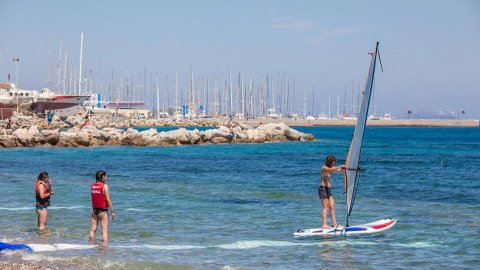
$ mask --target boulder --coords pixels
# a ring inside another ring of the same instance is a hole
[[[265,137],[267,141],[284,141],[288,140],[286,136],[285,135],[285,131],[288,127],[283,123],[270,123],[268,124],[260,125],[257,129],[259,132],[261,137],[263,136]]]
[[[57,144],[56,146],[64,147],[77,146],[79,145],[75,142],[76,133],[72,132],[64,131],[66,132],[60,132],[60,139]]]
[[[180,128],[180,129],[169,131],[161,135],[166,138],[167,138],[168,141],[174,140],[178,143],[176,144],[189,144],[190,142],[190,138],[188,137],[187,130],[184,128]]]
[[[122,145],[137,146],[143,146],[147,145],[147,141],[145,137],[140,134],[139,132],[135,133],[128,133],[128,131],[127,130],[127,134],[121,141]]]
[[[289,128],[287,128],[284,133],[284,134],[288,140],[293,141],[299,141],[302,137],[302,133],[296,130]]]
[[[231,140],[227,138],[223,137],[214,137],[210,139],[210,142],[216,144],[223,144],[231,142]]]
[[[152,128],[141,132],[140,133],[145,137],[152,137],[156,135],[157,133],[158,135],[158,131],[156,129]]]
[[[18,143],[19,141],[22,146],[33,146],[34,142],[34,138],[28,134],[28,130],[25,128],[19,128],[13,132],[13,134],[17,139]]]
[[[90,144],[90,138],[88,133],[84,131],[81,131],[75,135],[73,139],[75,143],[79,145],[80,146],[89,146]]]
[[[41,135],[45,138],[46,143],[48,143],[53,146],[54,146],[59,142],[60,138],[60,136],[59,129],[52,130],[46,129],[45,129],[41,131]]]
[[[0,145],[3,147],[16,147],[18,146],[17,141],[17,137],[14,135],[0,135]]]
[[[177,145],[178,143],[177,139],[174,137],[169,134],[171,133],[165,132],[160,132],[151,139],[153,140],[160,145]]]
[[[29,136],[33,136],[33,137],[37,136],[41,136],[41,135],[38,129],[37,125],[35,125],[31,126],[27,131],[27,133]]]
[[[115,141],[119,141],[123,139],[126,133],[122,130],[113,128],[106,128],[101,131],[108,133],[105,135],[108,136],[108,143],[113,145],[114,140]]]
[[[127,136],[129,134],[137,134],[140,132],[137,130],[132,128],[128,128],[126,132]]]

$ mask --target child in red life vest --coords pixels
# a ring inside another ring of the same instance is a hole
[[[91,185],[92,212],[91,215],[91,226],[89,234],[89,239],[92,241],[95,237],[96,229],[100,220],[101,229],[102,233],[102,240],[104,244],[108,243],[108,231],[109,215],[108,210],[110,207],[112,218],[114,221],[115,215],[111,199],[110,197],[108,185],[106,183],[107,177],[107,173],[104,171],[98,171],[96,174],[96,182]]]

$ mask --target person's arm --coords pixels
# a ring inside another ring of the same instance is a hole
[[[107,184],[105,184],[104,187],[104,193],[106,198],[107,204],[107,205],[110,209],[112,214],[112,221],[115,217],[115,215],[114,211],[113,206],[109,192],[109,189]]]
[[[53,183],[49,177],[48,179],[48,183],[50,191],[51,192],[49,193],[53,195],[54,193],[53,187]]]
[[[51,195],[51,193],[50,192],[46,193],[45,192],[45,186],[43,184],[39,184],[38,186],[39,194],[40,198],[43,199],[44,199]]]
[[[345,169],[345,166],[343,165],[335,167],[333,167],[329,168],[331,167],[323,166],[323,170],[327,172],[340,172]]]

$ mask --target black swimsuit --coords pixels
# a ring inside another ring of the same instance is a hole
[[[103,212],[107,212],[108,215],[108,208],[93,208],[92,210],[95,215],[98,216],[99,214]]]
[[[327,199],[332,196],[331,192],[331,188],[330,188],[323,186],[319,186],[318,190],[318,194],[321,200],[322,198]]]

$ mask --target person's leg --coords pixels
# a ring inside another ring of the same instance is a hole
[[[36,208],[37,218],[37,226],[38,230],[40,227],[40,223],[41,219],[40,214],[41,216],[40,209]]]
[[[330,196],[329,198],[330,212],[331,220],[334,227],[336,227],[338,225],[336,221],[335,204],[335,202],[333,196]]]
[[[329,200],[330,199],[325,198],[321,198],[322,203],[323,207],[322,212],[322,228],[328,228],[331,226],[328,226],[327,221],[327,214],[330,207]]]
[[[95,215],[92,211],[91,216],[91,225],[89,233],[89,240],[92,241],[94,240],[97,227],[98,223],[98,219],[97,215]]]
[[[100,221],[102,233],[102,240],[104,243],[108,243],[108,230],[109,216],[107,211],[106,211],[99,214],[98,217]]]
[[[44,230],[46,225],[47,219],[47,217],[48,213],[46,208],[41,208],[36,210],[37,212],[37,228],[40,230]]]

